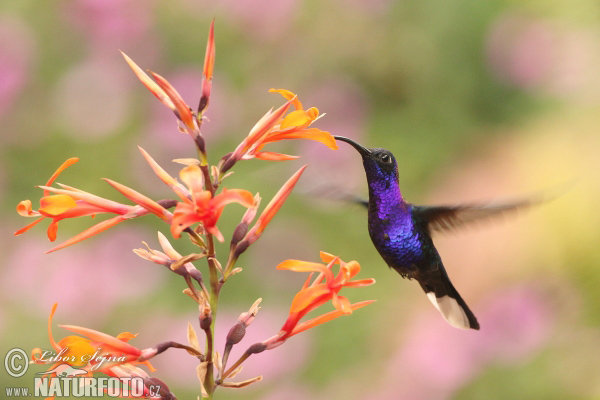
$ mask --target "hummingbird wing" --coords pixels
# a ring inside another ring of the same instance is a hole
[[[432,303],[438,310],[450,325],[462,329],[472,329],[479,330],[480,326],[475,316],[462,298],[452,284],[443,266],[440,261],[437,269],[428,271],[422,271],[415,277],[425,292]]]
[[[510,203],[482,205],[433,206],[413,206],[413,213],[424,222],[426,227],[429,232],[448,232],[472,222],[489,218],[495,216],[504,215],[515,211],[519,211],[540,203],[544,200],[535,199],[533,200],[524,200]]]

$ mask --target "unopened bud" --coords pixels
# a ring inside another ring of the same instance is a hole
[[[245,236],[248,230],[248,224],[244,222],[241,222],[236,228],[233,233],[231,242],[231,246],[232,248],[236,246]]]
[[[239,242],[234,251],[233,255],[234,259],[236,259],[243,253],[247,250],[250,245],[249,241],[246,239],[245,239],[240,242]]]
[[[163,199],[156,202],[159,204],[164,208],[167,209],[174,207],[177,205],[178,201],[173,199]]]
[[[227,335],[227,340],[226,344],[229,345],[234,345],[240,342],[243,338],[246,332],[246,327],[243,323],[238,321],[230,330]]]
[[[267,349],[267,346],[264,344],[259,342],[252,345],[246,350],[246,354],[257,354],[262,352]]]

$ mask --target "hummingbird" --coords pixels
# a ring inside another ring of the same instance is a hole
[[[404,278],[417,280],[429,299],[449,324],[457,328],[478,330],[480,326],[476,318],[451,282],[432,240],[431,233],[438,231],[451,231],[460,226],[470,222],[532,205],[536,201],[528,200],[496,205],[419,206],[408,203],[400,192],[397,161],[391,152],[382,148],[367,148],[349,138],[341,136],[333,136],[336,140],[346,142],[356,149],[362,157],[369,190],[369,200],[355,200],[368,208],[368,230],[374,246],[388,266],[396,271]]]

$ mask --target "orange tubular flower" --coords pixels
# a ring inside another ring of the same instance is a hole
[[[236,150],[225,159],[222,169],[223,172],[228,171],[238,160],[256,158],[273,161],[283,161],[298,158],[297,156],[261,151],[265,144],[290,139],[306,139],[320,142],[334,150],[338,149],[336,142],[331,134],[316,128],[310,128],[311,124],[321,117],[317,108],[313,107],[305,110],[295,94],[285,89],[273,89],[269,91],[282,94],[288,101],[283,106],[276,110],[267,112],[252,129],[250,133],[236,149]],[[294,106],[295,110],[285,115],[290,106]]]
[[[144,352],[126,342],[137,336],[126,331],[116,337],[94,330],[76,326],[58,325],[63,328],[83,336],[68,336],[56,342],[52,333],[52,320],[58,304],[54,304],[48,320],[48,333],[50,342],[54,351],[45,351],[40,348],[32,349],[32,361],[37,364],[52,364],[47,373],[53,377],[58,375],[55,368],[61,364],[67,364],[72,367],[86,371],[85,376],[91,376],[96,372],[101,372],[113,376],[117,375],[111,370],[120,366],[131,366],[144,363],[154,372],[153,366],[144,358]]]
[[[183,197],[183,202],[178,203],[175,209],[171,225],[171,232],[174,237],[179,238],[182,231],[196,223],[201,223],[205,231],[216,236],[219,241],[223,242],[223,236],[216,226],[218,220],[225,206],[231,203],[238,203],[248,208],[253,206],[254,202],[254,197],[249,191],[240,189],[233,189],[229,190],[225,189],[219,194],[213,197],[210,191],[204,189],[203,181],[204,179],[201,169],[196,165],[192,165],[182,169],[180,173],[180,178],[187,185],[191,198]]]
[[[320,252],[321,258],[328,265],[297,260],[287,260],[278,265],[277,269],[311,273],[304,286],[293,299],[288,318],[278,334],[262,343],[266,349],[271,349],[280,345],[290,337],[311,328],[344,315],[350,315],[352,311],[372,303],[374,300],[364,301],[351,304],[347,298],[339,295],[340,290],[345,287],[361,287],[375,284],[375,279],[350,280],[360,272],[360,265],[355,261],[345,262],[325,252]],[[331,300],[336,309],[307,321],[298,323],[306,314]],[[332,269],[335,264],[340,264],[339,273],[335,277]],[[313,272],[320,273],[311,284],[310,280]]]
[[[52,222],[48,228],[47,234],[50,241],[56,240],[58,226],[58,222],[64,219],[88,216],[104,213],[118,214],[114,217],[96,224],[47,252],[52,252],[79,242],[106,230],[126,220],[152,213],[169,223],[173,215],[159,204],[132,190],[113,181],[108,182],[139,205],[133,206],[123,204],[96,196],[87,192],[64,185],[59,184],[60,188],[49,187],[64,169],[78,161],[78,158],[72,158],[64,162],[47,182],[46,186],[39,187],[44,190],[44,195],[40,200],[40,207],[37,211],[32,209],[32,202],[28,200],[21,201],[17,207],[17,211],[21,216],[30,217],[40,217],[32,223],[15,232],[14,235],[19,235],[27,231],[45,218],[51,218]]]

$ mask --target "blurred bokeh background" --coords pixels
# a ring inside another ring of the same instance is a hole
[[[186,341],[186,322],[196,323],[197,309],[182,292],[183,279],[132,254],[145,241],[157,249],[156,230],[168,230],[150,217],[130,221],[83,243],[49,255],[44,223],[19,238],[12,233],[29,222],[15,213],[17,202],[30,198],[37,209],[38,188],[67,157],[81,157],[58,181],[119,201],[123,198],[99,179],[107,176],[157,199],[172,195],[145,164],[135,145],[143,146],[173,175],[179,168],[169,160],[196,155],[190,139],[178,132],[172,114],[139,83],[117,50],[122,49],[144,69],[149,68],[167,78],[191,105],[198,102],[206,38],[211,18],[216,18],[216,63],[211,102],[204,130],[212,163],[233,149],[268,108],[282,104],[280,95],[267,93],[269,88],[285,88],[297,93],[306,106],[315,106],[327,114],[316,126],[355,139],[368,146],[389,148],[398,158],[402,191],[409,201],[421,204],[472,202],[520,198],[560,188],[561,197],[530,212],[470,227],[454,235],[435,238],[452,280],[481,322],[481,332],[464,332],[447,325],[414,282],[405,281],[388,269],[369,242],[364,209],[314,195],[328,191],[367,194],[359,156],[345,144],[336,153],[316,143],[292,142],[271,147],[303,156],[301,160],[277,164],[255,160],[240,163],[226,185],[260,192],[265,203],[300,164],[311,163],[299,187],[256,244],[238,262],[245,269],[225,286],[219,312],[218,347],[237,316],[261,296],[263,307],[232,359],[250,344],[276,334],[304,277],[273,269],[283,259],[296,258],[317,261],[319,249],[361,262],[361,276],[377,278],[375,286],[345,292],[352,301],[377,299],[376,304],[292,338],[284,346],[250,358],[241,378],[263,374],[264,381],[242,391],[218,389],[218,399],[591,399],[600,397],[600,132],[600,3],[596,0],[553,1],[547,0],[417,1],[301,0],[98,0],[52,1],[0,1],[0,201],[2,205],[0,290],[0,338],[2,358],[10,348],[49,347],[45,323],[53,302],[59,302],[55,323],[81,325],[111,333],[138,332],[134,344],[144,348],[166,340]],[[173,350],[156,359],[157,374],[181,399],[196,398],[195,361],[184,352]],[[61,222],[57,244],[91,225],[90,219]],[[219,226],[227,237],[244,211],[234,205],[226,209]],[[44,369],[34,365],[23,379],[0,378],[2,394],[5,386],[31,386],[33,374]],[[175,244],[182,253],[193,250],[183,239]],[[56,338],[68,334],[54,326]]]

